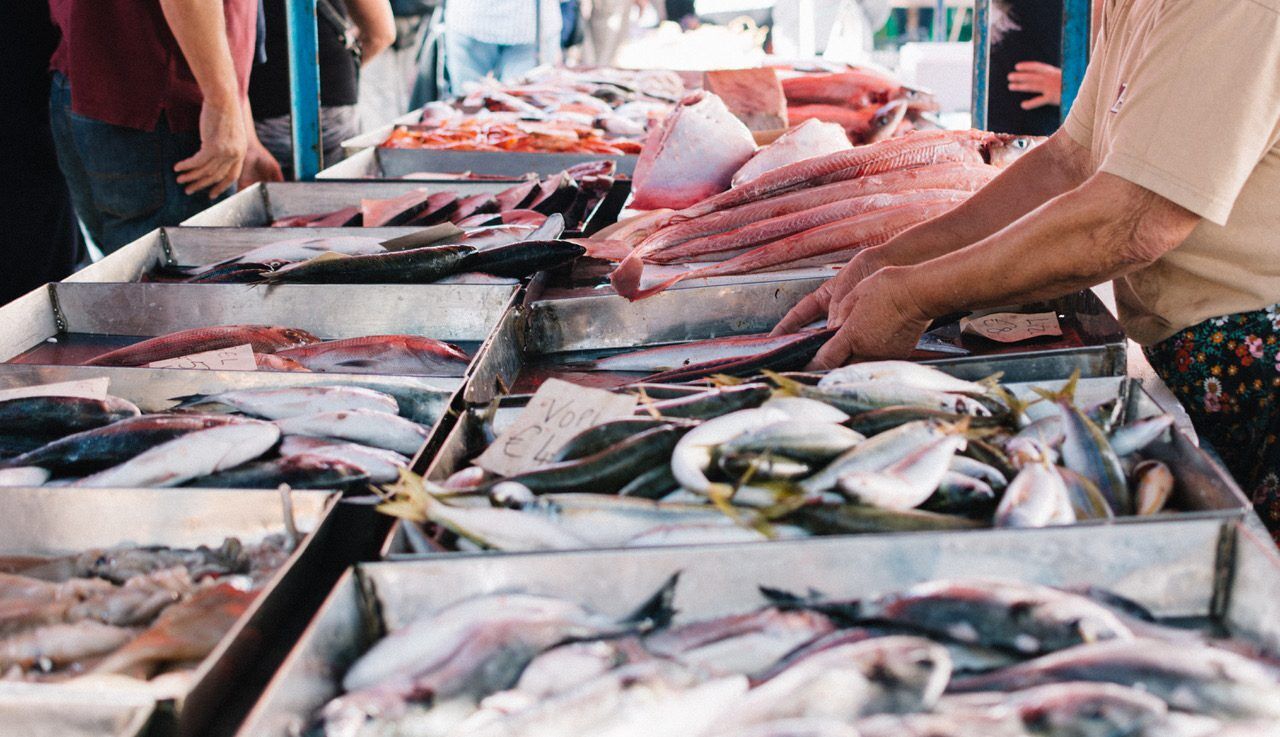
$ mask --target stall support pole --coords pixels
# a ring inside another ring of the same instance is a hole
[[[946,40],[947,36],[947,13],[946,0],[936,0],[935,4],[932,31],[932,40],[935,42],[942,42]]]
[[[313,181],[322,164],[322,151],[320,121],[320,89],[318,61],[318,38],[316,0],[286,0],[286,19],[288,30],[289,71],[291,107],[293,166],[296,180]]]
[[[1091,39],[1091,0],[1063,0],[1062,58],[1063,84],[1060,109],[1064,122],[1075,100],[1085,74],[1089,60]]]
[[[974,0],[973,41],[974,53],[971,109],[972,109],[972,127],[983,130],[987,128],[988,116],[990,53],[990,0]]]

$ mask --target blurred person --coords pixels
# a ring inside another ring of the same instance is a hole
[[[468,84],[478,82],[491,75],[504,82],[512,82],[541,64],[555,64],[559,59],[561,18],[558,0],[447,0],[445,7],[445,62],[452,94],[462,96]]]
[[[665,19],[679,24],[684,31],[692,30],[698,27],[700,21],[697,15],[694,0],[665,0],[663,7]]]
[[[358,108],[360,68],[389,48],[397,36],[390,0],[317,0],[318,56],[320,79],[320,121],[324,166],[336,163],[344,157],[341,142],[360,134],[360,125]],[[274,157],[285,176],[292,176],[292,137],[289,77],[288,33],[285,0],[265,0],[266,40],[266,62],[255,67],[250,78],[249,95],[257,134],[266,148]]]
[[[845,63],[867,63],[874,46],[874,35],[889,19],[892,7],[888,0],[813,0],[814,36],[814,53]],[[794,58],[800,55],[800,44],[801,23],[799,3],[794,1],[776,3],[772,12],[772,40],[775,53],[784,57]]]
[[[54,71],[50,105],[51,125],[59,162],[77,212],[95,244],[107,254],[160,226],[176,225],[233,191],[244,167],[270,175],[275,163],[255,136],[246,96],[249,71],[255,52],[258,0],[50,0],[52,17],[62,36],[50,62]]]
[[[0,216],[6,224],[0,237],[0,306],[48,282],[68,277],[78,260],[80,245],[77,222],[64,179],[59,171],[50,128],[48,60],[57,42],[57,33],[51,22],[47,3],[24,1],[4,4],[0,14],[5,27],[24,29],[0,48],[0,98],[6,102],[0,109],[0,124],[10,137],[9,159],[14,171],[21,174],[21,186],[9,186],[0,202]]]
[[[1050,135],[1059,128],[1061,115],[1061,42],[1063,13],[1061,0],[1003,0],[993,5],[991,58],[988,112],[988,128],[993,131],[1023,135]]]
[[[637,4],[638,0],[586,0],[582,5],[582,21],[584,25],[583,62],[586,66],[606,67],[615,65],[621,45],[626,41],[631,27],[633,6]]]

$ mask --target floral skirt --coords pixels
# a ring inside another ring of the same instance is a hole
[[[1145,351],[1154,368],[1188,411],[1200,436],[1212,446],[1253,502],[1260,517],[1280,543],[1280,397],[1280,304],[1262,310],[1212,319],[1185,330]]]

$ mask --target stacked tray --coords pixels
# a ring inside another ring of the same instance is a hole
[[[447,175],[468,172],[479,175],[519,179],[531,174],[546,176],[584,162],[610,160],[617,162],[619,175],[632,176],[639,156],[629,155],[616,156],[591,154],[464,151],[386,148],[379,145],[392,131],[388,129],[374,146],[351,154],[347,159],[321,171],[316,178],[323,180],[382,180],[399,179],[409,176],[430,178],[431,174]]]

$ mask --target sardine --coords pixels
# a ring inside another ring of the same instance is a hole
[[[430,432],[423,426],[390,413],[361,409],[346,411],[328,412],[292,417],[275,421],[275,425],[282,434],[332,438],[393,451],[410,456],[415,455],[425,442]]]
[[[254,421],[246,421],[193,432],[154,447],[121,464],[81,479],[72,485],[84,487],[174,487],[194,479],[234,467],[263,455],[279,441],[281,431],[269,423]]]
[[[311,371],[366,374],[370,373],[399,375],[460,375],[466,368],[470,360],[466,353],[456,346],[426,337],[410,335],[378,335],[327,342],[294,349],[279,351],[278,355],[296,360]]]
[[[175,398],[181,402],[176,406],[181,409],[211,405],[222,405],[247,415],[269,420],[275,420],[323,412],[363,409],[397,414],[399,410],[396,400],[387,394],[360,387],[333,386],[291,387],[237,390],[208,395],[197,395]]]
[[[67,436],[10,460],[9,464],[41,466],[59,475],[94,472],[122,463],[157,445],[196,431],[242,422],[240,417],[215,415],[149,414],[118,421],[106,426]]]
[[[142,366],[159,361],[247,344],[251,345],[255,353],[276,353],[286,349],[318,343],[319,339],[305,331],[294,328],[254,325],[227,325],[181,331],[150,339],[102,354],[86,362],[85,365],[104,366]]]
[[[0,401],[0,426],[8,431],[21,430],[22,434],[37,437],[56,437],[100,427],[131,417],[136,417],[142,413],[135,405],[118,397],[110,396],[103,400],[79,397],[57,396],[35,396]]]

